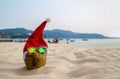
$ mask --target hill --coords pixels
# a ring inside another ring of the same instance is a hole
[[[11,29],[1,29],[0,32],[3,32],[11,34],[17,34],[21,33],[25,34],[28,33],[32,33],[32,30],[28,30],[23,28],[13,28]]]
[[[44,32],[44,36],[47,38],[52,38],[56,37],[63,38],[108,38],[105,36],[100,34],[94,33],[93,34],[87,33],[75,33],[71,31],[56,29],[52,30],[45,30]],[[27,38],[29,34],[33,32],[32,30],[28,30],[23,28],[15,28],[11,29],[1,29],[0,32],[1,39],[3,35],[1,34],[5,34],[8,35],[12,38]]]
[[[89,33],[75,33],[71,31],[63,30],[57,29],[53,29],[55,30],[47,30],[43,33],[47,36],[46,37],[50,38],[54,37],[67,38],[108,38],[105,36],[100,34],[94,33],[93,34]]]
[[[0,37],[3,38],[8,38],[6,37],[13,38],[27,38],[29,35],[29,33],[32,33],[32,30],[28,30],[23,28],[13,28],[11,29],[1,29],[0,32]]]

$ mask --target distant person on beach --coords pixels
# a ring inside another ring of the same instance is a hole
[[[41,23],[38,27],[29,37],[24,47],[23,52],[23,56],[25,63],[26,66],[28,70],[35,69],[33,68],[38,68],[44,66],[46,63],[47,56],[46,58],[47,54],[47,48],[48,46],[43,37],[43,35],[44,29],[46,25],[46,24],[51,20],[47,19]]]
[[[67,44],[69,44],[69,39],[67,37],[66,42],[67,40]]]
[[[59,41],[59,39],[57,37],[53,39],[53,43],[58,43]]]

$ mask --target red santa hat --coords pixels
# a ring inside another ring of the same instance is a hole
[[[44,21],[43,21],[33,33],[29,36],[27,41],[24,47],[23,52],[26,52],[29,47],[36,47],[43,46],[48,47],[47,43],[45,42],[43,34],[45,26],[47,25],[45,24],[51,20],[48,19]]]

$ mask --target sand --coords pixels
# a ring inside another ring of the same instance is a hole
[[[23,55],[22,51],[24,44],[25,43],[14,43],[10,42],[12,43],[0,43],[0,79],[120,79],[120,45],[118,46],[100,46],[98,45],[94,46],[86,45],[88,46],[79,45],[61,44],[49,44],[47,60],[47,62],[46,66],[39,68],[40,69],[28,70],[26,68],[23,59]]]

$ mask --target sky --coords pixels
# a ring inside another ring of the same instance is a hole
[[[46,26],[46,30],[59,29],[65,30],[69,30],[74,32],[83,33],[97,33],[105,35],[105,36],[120,37],[120,0],[0,0],[0,29],[13,28],[27,28],[25,29],[35,30],[36,27],[43,21],[48,17],[51,18],[51,22]]]

